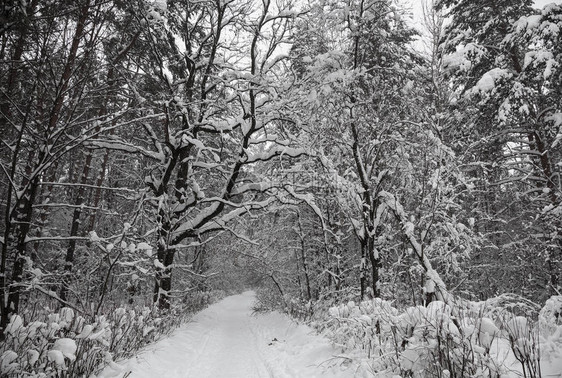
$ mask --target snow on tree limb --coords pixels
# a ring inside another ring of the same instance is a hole
[[[413,249],[416,256],[420,264],[423,268],[426,276],[432,283],[425,286],[427,293],[436,293],[438,300],[446,302],[449,300],[449,294],[443,281],[437,272],[433,268],[428,256],[425,254],[422,246],[414,234],[415,228],[413,224],[409,220],[401,204],[393,194],[382,190],[379,195],[385,202],[389,209],[391,209],[396,218],[400,223],[403,229],[404,233]]]

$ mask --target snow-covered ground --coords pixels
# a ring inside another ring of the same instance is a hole
[[[119,362],[119,370],[109,367],[104,370],[100,377],[161,378],[187,377],[191,378],[220,377],[236,378],[269,377],[289,378],[302,377],[339,377],[344,378],[356,376],[357,370],[331,346],[328,340],[318,335],[309,327],[296,324],[286,316],[277,312],[252,315],[252,305],[255,300],[254,292],[246,292],[239,295],[231,296],[213,305],[196,315],[191,322],[178,329],[169,337],[162,340],[147,348],[132,359]]]

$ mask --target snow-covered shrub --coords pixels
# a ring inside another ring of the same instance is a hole
[[[13,315],[5,332],[6,340],[0,348],[0,352],[7,358],[2,358],[3,373],[15,376],[27,375],[32,376],[74,376],[87,375],[108,358],[106,354],[111,336],[108,326],[103,317],[96,318],[93,322],[87,322],[82,316],[76,315],[74,309],[64,308],[58,312],[36,317],[34,321],[26,322],[18,315]]]
[[[285,310],[285,298],[280,294],[278,290],[272,288],[264,287],[256,290],[256,300],[252,307],[253,313],[260,313],[267,312],[275,310]]]
[[[140,348],[164,335],[169,333],[187,319],[189,315],[207,305],[214,299],[215,294],[193,294],[180,305],[163,314],[153,307],[120,307],[112,309],[104,309],[104,313],[89,320],[69,308],[63,308],[57,312],[46,311],[41,314],[33,314],[32,321],[27,321],[19,315],[13,315],[5,331],[5,340],[0,345],[0,365],[2,376],[61,377],[69,377],[90,376],[105,365],[114,363],[116,359],[130,356]]]
[[[297,319],[301,321],[307,321],[312,317],[313,313],[313,307],[311,301],[307,301],[303,299],[292,298],[288,296],[285,296],[285,312],[293,318]]]
[[[537,328],[534,323],[527,318],[522,316],[510,316],[508,314],[502,325],[514,356],[521,365],[525,377],[535,378],[541,376],[540,371],[540,358],[539,337]]]
[[[344,303],[348,303],[351,301],[358,302],[360,297],[360,289],[352,287],[347,287],[339,290],[325,290],[320,292],[318,300],[311,303],[310,307],[311,316],[310,321],[314,327],[321,329],[324,327],[324,320],[330,318],[330,309]]]
[[[380,299],[375,299],[356,304],[352,302],[329,309],[331,317],[327,322],[326,335],[345,349],[360,349],[365,351],[374,369],[382,376],[383,372],[389,376],[397,375],[415,377],[441,376],[454,377],[470,376],[479,372],[489,374],[497,370],[487,363],[487,350],[478,344],[478,338],[474,332],[478,327],[462,327],[453,313],[449,305],[438,301],[430,303],[428,307],[419,306],[407,308],[403,311],[399,311],[388,302]],[[466,334],[464,328],[471,332]]]
[[[562,296],[553,296],[548,299],[539,313],[539,330],[541,358],[545,363],[562,362]]]
[[[541,330],[549,334],[554,333],[562,324],[562,296],[553,296],[548,299],[543,307],[540,311],[539,315],[539,319]]]
[[[326,303],[334,303],[330,301],[313,303],[313,317],[310,323],[323,333],[345,352],[362,351],[365,365],[369,365],[377,377],[483,377],[540,376],[541,358],[549,347],[548,359],[561,361],[562,339],[562,326],[557,314],[562,301],[558,298],[552,298],[540,312],[540,322],[536,322],[537,306],[514,295],[503,295],[484,302],[473,302],[456,298],[447,303],[436,301],[430,303],[427,307],[419,306],[410,307],[399,310],[390,302],[379,299],[374,299],[361,302],[350,300],[338,305],[334,305],[325,311]],[[539,339],[539,324],[542,333]]]

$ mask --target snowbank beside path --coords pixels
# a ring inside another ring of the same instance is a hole
[[[118,377],[141,378],[164,378],[187,377],[191,378],[222,377],[234,378],[273,377],[280,378],[311,377],[345,378],[358,376],[357,367],[343,363],[347,361],[332,347],[327,339],[317,335],[311,328],[294,323],[286,316],[277,312],[252,315],[252,305],[255,299],[254,292],[246,292],[242,294],[229,297],[209,307],[196,315],[191,322],[177,329],[171,336],[152,345],[133,358],[118,363],[119,369],[108,367],[101,373],[100,378]]]

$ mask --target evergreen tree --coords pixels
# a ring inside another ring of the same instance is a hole
[[[528,253],[529,246],[533,246],[545,263],[537,266],[539,270],[529,271],[531,283],[545,273],[549,276],[547,285],[553,290],[558,290],[560,250],[559,221],[551,212],[560,205],[560,185],[556,169],[560,156],[556,147],[557,115],[560,111],[560,62],[559,5],[550,5],[541,10],[532,9],[529,1],[484,3],[468,1],[444,1],[440,4],[447,7],[451,21],[444,33],[442,45],[446,55],[445,60],[452,82],[458,89],[458,107],[468,111],[459,112],[459,134],[462,138],[462,147],[470,151],[468,164],[474,167],[473,174],[480,179],[479,187],[481,195],[476,200],[479,204],[483,230],[487,232],[499,255],[511,262],[517,257],[529,262],[536,261],[535,253]],[[515,265],[515,271],[528,268]],[[517,280],[509,284],[520,285]]]

